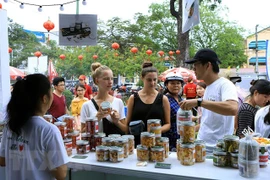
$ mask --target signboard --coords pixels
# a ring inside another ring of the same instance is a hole
[[[266,68],[267,78],[269,81],[270,77],[270,43],[268,39],[266,42],[266,59],[265,57],[266,61]]]
[[[182,15],[182,33],[184,33],[191,29],[194,26],[200,23],[199,6],[199,0],[182,0],[182,10],[183,8]]]
[[[47,74],[48,62],[48,57],[46,56],[40,56],[39,58],[35,57],[28,57],[28,67],[27,71],[29,74],[38,73]]]
[[[28,30],[24,29],[22,29],[26,32],[32,34],[34,34],[39,41],[39,42],[44,43],[45,43],[46,40],[45,35],[43,32],[33,31]]]

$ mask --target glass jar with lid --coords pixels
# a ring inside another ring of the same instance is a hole
[[[42,117],[48,122],[53,123],[53,119],[52,115],[48,114],[47,114]]]
[[[149,159],[149,151],[148,147],[144,146],[143,146],[140,144],[138,144],[136,149],[137,151],[137,160],[140,161],[148,161]]]
[[[234,168],[238,169],[238,153],[230,153],[230,166]]]
[[[86,133],[81,133],[81,140],[84,140],[90,142],[90,139],[91,135]]]
[[[182,141],[182,143],[194,143],[195,139],[195,123],[193,122],[186,121],[188,122],[181,122],[180,127],[180,138]]]
[[[189,165],[194,165],[195,161],[195,144],[191,143],[189,143],[185,144],[181,143],[181,148],[180,161],[182,165],[191,166]]]
[[[224,150],[227,152],[238,152],[239,146],[239,138],[238,136],[230,135],[226,135],[228,136],[224,136]]]
[[[85,126],[86,132],[87,133],[91,135],[93,135],[98,132],[98,121],[97,117],[90,117],[92,118],[87,118],[85,122]]]
[[[109,157],[111,162],[120,162],[124,160],[124,151],[122,147],[113,146],[109,148],[109,155],[110,153]]]
[[[149,160],[153,162],[164,162],[165,160],[165,154],[164,147],[162,146],[154,146],[152,147],[151,148],[150,154],[150,158]]]
[[[77,146],[76,151],[77,149],[77,154],[85,154],[90,152],[90,146],[88,141],[86,141],[80,140],[76,142]]]
[[[153,127],[161,126],[161,120],[159,119],[148,119],[147,122],[147,131],[150,132],[150,128]]]
[[[109,159],[109,147],[100,145],[101,146],[96,146],[96,160],[101,162],[108,161]]]
[[[67,130],[66,123],[64,122],[55,122],[54,124],[57,126],[60,131],[61,134],[63,139],[67,136]]]
[[[107,135],[105,133],[99,132],[100,133],[96,133],[94,136],[94,141],[95,141],[94,145],[95,147],[98,146],[102,145],[102,138],[103,138]]]
[[[205,141],[201,140],[196,140],[195,143],[195,162],[204,162],[206,157],[206,148]]]
[[[128,139],[128,143],[129,145],[128,144],[129,150],[129,155],[133,154],[134,150],[135,143],[134,140],[134,135],[124,135],[121,137],[126,138]]]
[[[108,137],[113,138],[120,138],[122,136],[119,134],[109,134]]]
[[[105,146],[113,146],[113,141],[114,139],[109,137],[106,137],[102,138],[102,145]]]
[[[216,166],[221,167],[225,167],[229,164],[228,161],[229,163],[228,159],[227,152],[225,152],[221,149],[215,149],[213,152],[213,164]]]
[[[64,139],[63,138],[64,145],[67,152],[67,155],[70,156],[72,155],[72,139],[66,139],[68,138]]]
[[[122,147],[124,150],[124,158],[127,158],[129,153],[128,140],[129,139],[123,138],[118,138],[114,140],[115,144],[113,145],[120,147]]]
[[[155,134],[153,133],[146,132],[142,132],[140,138],[141,136],[141,145],[145,146],[149,148],[153,146],[155,146]]]
[[[66,115],[65,117],[64,115],[63,122],[67,123],[66,124],[68,134],[69,133],[74,131],[75,122],[75,118],[72,116]]]
[[[80,140],[79,134],[80,135],[79,131],[73,131],[72,133],[68,133],[68,137],[72,139],[72,148],[75,149],[76,147],[76,141],[79,140]]]
[[[224,149],[224,139],[219,139],[218,141],[217,139],[216,147],[219,149]]]
[[[181,145],[182,141],[181,143],[181,139],[177,139],[176,146],[177,155],[177,159],[180,160],[182,152]]]
[[[156,146],[163,146],[165,151],[165,158],[168,158],[169,154],[169,138],[165,137],[161,137],[161,138],[156,139]]]

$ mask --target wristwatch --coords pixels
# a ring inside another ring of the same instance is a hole
[[[197,106],[200,107],[203,100],[202,98],[198,98],[197,101]]]

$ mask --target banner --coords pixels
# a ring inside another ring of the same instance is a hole
[[[266,40],[266,58],[265,56],[266,62],[266,68],[267,78],[269,81],[270,77],[270,44],[269,40]]]
[[[59,14],[59,45],[70,46],[82,46],[91,45],[93,46],[97,45],[97,15],[93,15],[69,14]]]
[[[182,33],[184,33],[191,29],[194,26],[199,24],[200,23],[199,6],[199,0],[182,0]]]
[[[24,29],[22,29],[26,32],[32,34],[34,34],[39,41],[39,42],[44,43],[45,43],[46,39],[45,37],[45,33],[36,31],[32,31]]]
[[[55,77],[59,76],[58,75],[54,66],[51,59],[50,61],[49,59],[48,72],[48,77],[51,83],[52,83],[52,81]]]

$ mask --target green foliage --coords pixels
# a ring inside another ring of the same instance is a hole
[[[63,93],[64,97],[65,95],[66,100],[66,104],[68,109],[70,109],[71,102],[73,99],[73,95],[69,90],[65,90]]]

